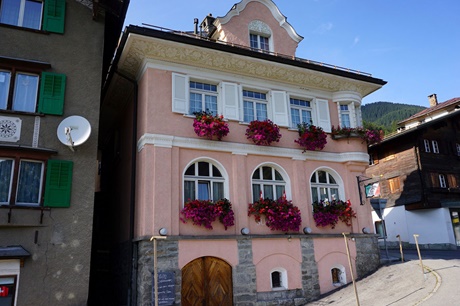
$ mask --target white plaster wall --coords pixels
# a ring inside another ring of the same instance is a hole
[[[418,244],[435,244],[446,243],[455,244],[455,240],[452,225],[448,208],[444,208],[412,211],[406,211],[402,205],[401,207],[394,207],[385,209],[383,218],[385,219],[387,234],[387,241],[392,242],[398,241],[397,235],[400,235],[403,242],[408,242],[415,245],[414,234],[418,234]],[[380,220],[376,213],[373,210],[372,215],[373,223]]]
[[[416,243],[413,234],[419,234],[418,241],[419,244],[448,243],[455,244],[454,236],[448,208],[435,209],[414,211],[406,211],[407,221],[410,231],[409,243]]]

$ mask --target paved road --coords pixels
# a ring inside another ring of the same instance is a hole
[[[456,251],[443,251],[421,250],[422,261],[424,268],[422,272],[420,261],[416,250],[404,250],[405,263],[400,260],[399,250],[389,250],[389,261],[373,274],[356,282],[359,306],[405,306],[412,305],[435,306],[451,306],[460,305],[460,249]],[[335,292],[307,305],[312,306],[340,305],[347,306],[358,305],[353,285],[349,285]],[[383,251],[381,255],[381,259],[385,262],[387,252]]]

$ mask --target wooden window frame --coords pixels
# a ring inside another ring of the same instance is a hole
[[[396,177],[388,179],[388,182],[390,193],[393,194],[401,191],[400,183],[400,179],[399,177]]]

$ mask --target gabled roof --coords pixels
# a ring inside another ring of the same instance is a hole
[[[460,97],[456,97],[458,98],[453,98],[447,101],[440,103],[437,105],[423,110],[417,113],[406,119],[399,122],[399,124],[400,124],[411,121],[415,119],[424,117],[429,116],[429,115],[440,111],[448,108],[453,105],[458,104],[460,105]]]
[[[273,16],[279,23],[280,26],[285,29],[291,38],[298,43],[303,40],[303,37],[298,34],[292,26],[287,22],[287,18],[281,13],[279,9],[273,1],[269,0],[243,0],[238,3],[236,3],[226,15],[222,17],[217,17],[216,21],[220,22],[222,24],[229,22],[232,17],[239,15],[241,11],[243,11],[248,3],[253,1],[258,2],[264,5],[269,9]]]

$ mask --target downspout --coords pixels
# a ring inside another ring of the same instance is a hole
[[[115,73],[133,84],[133,97],[132,140],[132,145],[131,152],[132,156],[131,161],[131,175],[130,180],[131,188],[130,192],[129,227],[129,241],[131,241],[130,249],[131,263],[129,271],[129,275],[128,296],[127,305],[136,305],[136,295],[132,293],[137,287],[137,261],[135,256],[137,253],[137,242],[134,242],[135,205],[135,190],[136,182],[137,140],[137,121],[138,99],[138,88],[137,81],[116,70]]]

